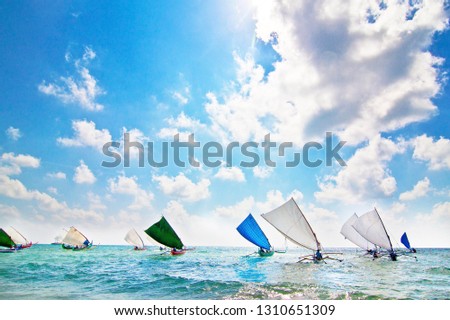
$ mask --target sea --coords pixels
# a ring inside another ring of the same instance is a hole
[[[0,254],[0,299],[65,299],[69,300],[86,299],[110,299],[123,300],[146,299],[167,299],[172,300],[195,299],[362,299],[450,299],[450,249],[419,249],[416,254],[401,255],[395,263],[386,257],[374,260],[357,249],[332,249],[343,254],[334,256],[344,261],[329,260],[324,263],[298,263],[298,256],[310,253],[298,248],[288,248],[287,253],[276,253],[271,257],[260,257],[251,253],[256,250],[252,248],[218,247],[199,247],[180,256],[163,255],[158,247],[151,247],[146,251],[134,251],[130,246],[112,246],[102,245],[86,251],[65,251],[58,245],[38,245],[15,253]]]

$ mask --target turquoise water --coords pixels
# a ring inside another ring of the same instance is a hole
[[[354,249],[344,249],[343,262],[330,261],[326,264],[296,263],[298,257],[306,252],[299,249],[289,249],[286,254],[276,254],[271,258],[242,257],[252,252],[252,248],[226,248],[200,247],[181,256],[161,255],[158,249],[139,252],[124,246],[100,246],[88,251],[77,252],[62,250],[60,246],[36,245],[29,249],[11,254],[0,254],[0,299],[450,299],[450,249],[419,249],[416,260],[411,256],[401,256],[396,263],[384,258],[373,261],[368,257],[363,257]]]

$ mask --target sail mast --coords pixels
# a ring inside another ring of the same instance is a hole
[[[389,241],[391,251],[393,252],[394,251],[392,245],[389,234],[388,234],[383,221],[380,216],[376,208],[374,208],[374,209],[378,216],[380,220],[387,237]]]

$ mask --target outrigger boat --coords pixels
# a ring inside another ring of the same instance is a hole
[[[392,261],[396,261],[398,256],[393,247],[391,241],[384,224],[376,208],[373,210],[368,212],[359,217],[353,224],[354,229],[365,239],[381,248],[384,248]],[[381,253],[382,256],[386,254]]]
[[[181,240],[165,218],[164,215],[160,220],[148,228],[145,233],[157,242],[163,245],[168,248],[171,248],[170,253],[172,255],[182,255],[186,252],[186,248],[184,246]]]
[[[16,244],[12,239],[10,235],[4,230],[0,228],[0,247],[4,248],[6,249],[0,249],[0,253],[13,253],[17,251],[22,249],[22,247],[20,244]]]
[[[13,227],[11,226],[6,231],[16,245],[21,245],[21,249],[23,249],[30,248],[33,244],[32,242],[27,239],[17,230]]]
[[[405,231],[401,237],[401,243],[408,249],[410,253],[415,253],[417,252],[415,248],[411,247],[408,237],[406,233]]]
[[[134,246],[134,250],[139,251],[147,250],[146,249],[144,243],[142,239],[133,227],[126,235],[124,239],[125,241]]]
[[[322,247],[309,223],[293,198],[292,198],[279,207],[269,212],[261,215],[266,220],[290,241],[297,245],[313,251],[312,254],[300,257],[298,262],[306,261],[309,260],[314,262],[318,262],[326,259],[342,261],[342,260],[330,257],[331,254],[341,254],[339,253],[322,253]]]
[[[237,231],[246,239],[250,242],[254,244],[258,247],[258,254],[262,257],[268,257],[274,255],[274,250],[266,236],[260,227],[257,223],[252,214],[250,213],[244,221],[237,227]]]
[[[62,248],[68,250],[79,251],[89,249],[93,246],[93,242],[89,241],[87,237],[85,236],[79,231],[74,227],[72,226],[69,230],[65,236],[62,241]]]
[[[373,258],[378,258],[379,254],[377,246],[366,239],[357,232],[353,226],[359,217],[355,213],[345,222],[341,229],[340,233],[348,240],[367,252],[365,253],[373,256]]]

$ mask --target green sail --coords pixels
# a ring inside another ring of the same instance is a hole
[[[16,244],[12,241],[11,237],[2,229],[0,227],[0,246],[5,247],[11,248],[15,247]]]
[[[176,233],[164,217],[162,217],[159,221],[148,228],[145,232],[152,238],[159,243],[160,243],[167,247],[172,248],[181,249],[183,248],[183,244],[180,239]]]

